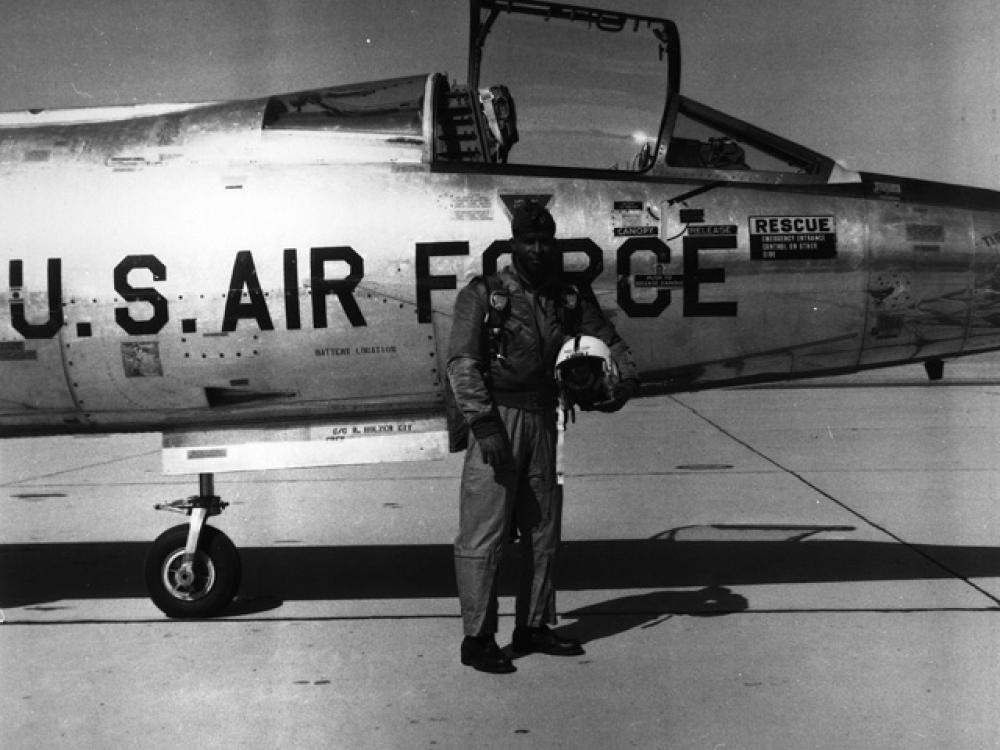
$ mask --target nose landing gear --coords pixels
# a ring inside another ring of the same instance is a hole
[[[200,495],[154,506],[159,509],[187,514],[191,522],[170,528],[155,540],[145,560],[145,580],[148,593],[154,604],[169,617],[178,618],[212,617],[223,611],[236,594],[241,579],[241,564],[237,548],[223,532],[204,524],[209,517],[220,514],[226,506],[214,492],[214,474],[200,474]]]

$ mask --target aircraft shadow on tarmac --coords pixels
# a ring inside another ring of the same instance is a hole
[[[653,593],[627,596],[564,614],[572,616],[607,615],[638,616],[641,623],[668,614],[710,615],[744,611],[753,603],[725,588],[764,584],[1000,577],[1000,547],[909,545],[887,542],[809,539],[766,541],[685,541],[670,537],[641,540],[564,541],[558,577],[560,590],[652,589]],[[313,547],[242,547],[243,583],[239,597],[227,614],[236,615],[277,608],[283,601],[439,598],[456,596],[450,544]],[[70,599],[146,597],[142,571],[149,542],[0,545],[0,608],[39,606]],[[519,563],[516,551],[507,553],[500,593],[508,596],[516,590]]]

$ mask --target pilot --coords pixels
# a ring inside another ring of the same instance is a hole
[[[529,200],[515,207],[512,218],[512,264],[494,275],[474,278],[457,296],[447,365],[453,451],[467,445],[461,481],[459,529],[454,548],[456,578],[463,621],[462,664],[490,673],[512,673],[516,668],[495,641],[498,624],[497,582],[502,546],[514,531],[520,535],[523,565],[517,597],[512,645],[514,652],[573,656],[585,653],[579,641],[563,638],[548,627],[556,622],[554,572],[562,515],[562,489],[556,478],[557,404],[555,365],[560,348],[568,338],[580,335],[594,336],[608,346],[617,376],[601,399],[582,407],[610,412],[619,410],[638,389],[637,371],[630,350],[601,311],[590,289],[579,290],[560,279],[561,263],[555,240],[556,225],[551,215],[541,204]]]

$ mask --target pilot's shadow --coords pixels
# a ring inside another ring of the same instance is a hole
[[[583,644],[619,635],[633,629],[654,626],[672,616],[680,615],[705,617],[726,615],[746,611],[750,605],[746,598],[723,586],[710,586],[696,591],[666,590],[634,595],[613,599],[561,613],[562,618],[576,619],[575,623],[560,626],[556,631],[561,635],[579,639]]]

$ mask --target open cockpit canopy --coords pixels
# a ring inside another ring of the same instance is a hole
[[[680,50],[676,26],[672,21],[643,15],[533,0],[471,0],[468,91],[479,98],[489,118],[497,96],[503,109],[495,116],[502,127],[490,123],[490,135],[501,143],[500,156],[515,164],[612,169],[645,170],[659,131],[665,95],[680,86]],[[502,144],[504,118],[515,142]]]
[[[354,144],[367,140],[393,149],[391,158],[429,161],[440,169],[480,169],[563,173],[568,170],[716,181],[798,184],[857,181],[858,176],[839,167],[828,157],[682,95],[680,33],[671,19],[537,0],[470,0],[470,34],[467,82],[449,81],[444,75],[415,76],[274,96],[267,103],[262,125],[268,132],[319,131],[351,135]]]
[[[626,12],[535,0],[471,0],[468,85],[437,86],[435,162],[464,161],[539,167],[629,171],[639,174],[778,183],[812,183],[844,178],[832,159],[680,95],[681,54],[678,29],[672,20]]]

